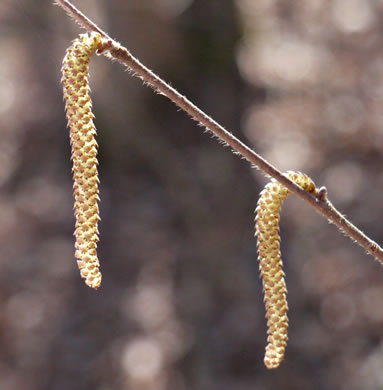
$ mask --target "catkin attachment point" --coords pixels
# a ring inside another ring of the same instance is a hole
[[[284,359],[285,350],[288,338],[288,319],[287,314],[288,308],[287,297],[287,290],[284,275],[280,249],[279,222],[281,205],[290,193],[287,188],[282,185],[273,178],[266,186],[262,192],[257,205],[255,222],[255,235],[257,239],[259,266],[263,284],[264,294],[264,299],[266,310],[268,342],[266,348],[264,362],[266,367],[269,369],[277,368]],[[287,171],[286,176],[304,189],[305,191],[316,194],[316,188],[314,182],[307,176],[299,172]]]
[[[99,214],[98,203],[99,199],[97,162],[97,143],[95,139],[96,130],[93,121],[92,105],[88,80],[89,61],[92,54],[103,47],[101,35],[94,32],[90,34],[81,34],[79,38],[75,39],[67,51],[63,61],[62,76],[66,114],[70,131],[71,157],[73,164],[73,186],[75,202],[74,207],[74,212],[76,220],[75,235],[75,254],[81,277],[85,279],[85,283],[96,290],[101,285],[101,277],[99,261],[97,256],[98,228]]]

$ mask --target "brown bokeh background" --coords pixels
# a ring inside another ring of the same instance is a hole
[[[253,227],[253,211],[266,178],[219,144],[165,98],[155,94],[117,64],[95,55],[91,64],[91,85],[98,132],[101,185],[101,239],[99,248],[104,284],[96,293],[85,286],[75,264],[72,233],[74,226],[70,155],[59,72],[66,47],[81,31],[51,0],[1,0],[0,11],[0,389],[13,390],[151,390],[312,389],[371,390],[383,388],[383,268],[302,201],[292,197],[284,206],[281,228],[282,249],[289,292],[290,337],[285,361],[277,371],[267,371],[263,364],[266,328]],[[383,2],[379,0],[150,0],[78,0],[75,4],[148,66],[281,170],[294,169],[308,173],[318,185],[326,185],[333,203],[377,242],[382,242],[383,138]]]

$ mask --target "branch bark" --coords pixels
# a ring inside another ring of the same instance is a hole
[[[266,175],[274,178],[292,192],[312,206],[315,210],[337,226],[340,230],[368,252],[383,265],[383,249],[348,220],[334,207],[327,197],[327,191],[323,188],[315,195],[308,193],[288,178],[279,170],[225,129],[185,97],[145,66],[124,47],[110,37],[72,4],[67,0],[56,0],[55,3],[65,10],[68,15],[89,31],[98,32],[107,42],[103,53],[107,56],[117,60],[126,67],[136,76],[140,78],[149,86],[157,92],[166,96],[193,119],[214,134],[218,139],[231,147],[234,152],[247,160]]]

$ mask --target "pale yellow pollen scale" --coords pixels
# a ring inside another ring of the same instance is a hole
[[[92,105],[88,80],[88,70],[90,57],[98,49],[102,48],[101,34],[95,33],[88,34],[81,34],[79,38],[73,41],[72,45],[68,48],[63,61],[62,76],[66,114],[70,131],[70,139],[72,151],[71,158],[73,163],[74,195],[75,200],[74,209],[76,221],[75,236],[75,252],[81,276],[85,279],[85,283],[89,286],[96,289],[100,286],[101,278],[97,253],[99,211],[98,207],[99,195],[98,187],[97,154],[96,129],[93,122]]]
[[[289,190],[274,179],[272,179],[266,186],[262,192],[256,208],[256,230],[255,235],[257,239],[259,266],[263,284],[268,332],[268,336],[264,362],[267,368],[271,369],[278,367],[283,360],[288,337],[288,320],[287,313],[288,309],[286,284],[284,278],[283,265],[280,250],[279,221],[281,204],[290,194]],[[310,193],[316,193],[316,188],[314,182],[307,176],[299,172],[287,171],[286,176],[300,186],[306,191]]]

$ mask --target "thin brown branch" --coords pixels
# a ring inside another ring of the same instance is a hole
[[[111,38],[107,34],[88,18],[70,2],[66,0],[55,0],[54,3],[63,8],[68,15],[75,20],[78,24],[84,28],[89,31],[98,32],[100,35],[109,40]]]
[[[103,37],[109,41],[107,50],[103,53],[117,60],[133,72],[134,75],[139,77],[148,85],[156,91],[167,97],[196,121],[205,127],[215,135],[218,139],[231,147],[235,153],[243,157],[266,174],[276,179],[287,188],[312,206],[318,212],[326,218],[359,245],[376,258],[379,262],[383,264],[383,249],[343,216],[332,204],[327,198],[325,191],[322,191],[318,197],[307,192],[285,176],[276,168],[216,122],[181,94],[146,67],[125,48],[111,38],[67,0],[55,0],[56,4],[65,10],[67,14],[88,30],[100,33]]]

